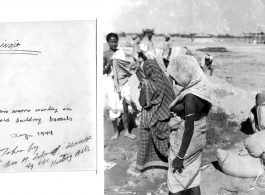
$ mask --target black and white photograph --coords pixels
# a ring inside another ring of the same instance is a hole
[[[173,0],[154,1],[148,0],[130,0],[110,2],[104,25],[102,38],[103,42],[103,75],[102,79],[104,92],[104,194],[109,195],[123,194],[138,195],[178,195],[265,194],[264,156],[265,148],[265,84],[265,1],[257,0],[200,0]]]

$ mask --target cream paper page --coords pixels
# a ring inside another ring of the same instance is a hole
[[[62,22],[42,22],[20,23],[0,23],[0,141],[0,172],[50,171],[96,170],[96,25],[95,21],[66,21]]]

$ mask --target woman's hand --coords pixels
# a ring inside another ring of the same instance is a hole
[[[105,69],[109,69],[112,64],[112,60],[111,62],[110,59],[105,67]]]
[[[170,114],[171,119],[172,118],[176,116],[177,114],[176,113],[171,111]]]
[[[138,89],[142,89],[142,85],[143,83],[142,82],[144,81],[140,82],[139,81]]]
[[[113,59],[109,59],[107,66],[109,67],[113,65]]]
[[[130,69],[133,69],[137,70],[139,68],[139,64],[135,62],[131,62]]]
[[[122,98],[120,88],[118,86],[114,86],[116,92],[118,93],[120,101]]]
[[[177,157],[173,160],[172,164],[173,168],[173,173],[177,172],[176,171],[177,169],[179,173],[182,173],[183,168],[184,170],[183,161],[185,160],[178,157]]]
[[[119,96],[120,101],[122,99],[121,92],[118,92]]]

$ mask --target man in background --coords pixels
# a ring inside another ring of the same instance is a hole
[[[169,34],[165,34],[165,41],[163,43],[163,55],[162,53],[164,63],[166,67],[168,66],[170,57],[172,50],[172,43],[170,39],[170,35]]]
[[[210,76],[212,76],[213,72],[212,64],[213,60],[213,57],[211,55],[207,54],[202,58],[200,65],[203,71],[205,72],[206,70],[210,70]]]
[[[145,31],[143,30],[142,29],[142,34],[140,36],[136,35],[132,35],[133,43],[132,42],[133,50],[133,56],[134,62],[137,62],[139,60],[139,56],[138,55],[140,51],[141,53],[140,44],[145,35]]]
[[[148,29],[146,29],[145,32],[148,38],[147,45],[147,51],[148,55],[152,56],[154,59],[156,56],[156,54],[154,46],[154,42],[152,41],[152,37],[154,33],[153,30],[154,32],[154,28],[152,31]]]

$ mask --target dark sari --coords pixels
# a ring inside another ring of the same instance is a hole
[[[142,85],[142,90],[143,95],[144,93],[145,105],[142,109],[140,128],[141,126],[140,140],[140,146],[139,151],[137,157],[137,163],[136,167],[141,170],[151,166],[151,167],[156,166],[168,167],[167,159],[168,155],[168,149],[170,129],[168,125],[171,116],[169,108],[170,103],[174,100],[175,96],[174,91],[167,77],[155,60],[148,59],[144,64],[143,68],[145,76],[144,81]]]

